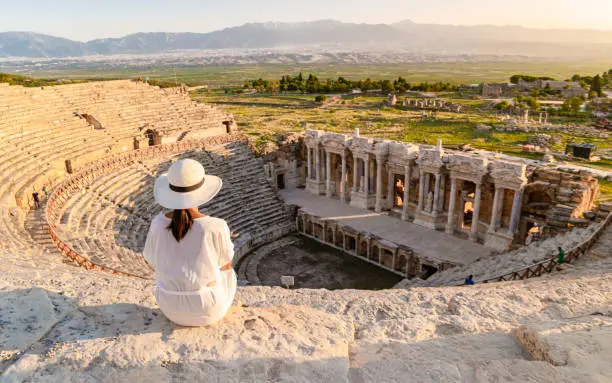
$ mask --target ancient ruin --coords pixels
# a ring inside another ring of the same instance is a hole
[[[545,236],[555,235],[581,222],[583,212],[591,210],[598,191],[598,181],[587,172],[572,174],[533,165],[527,166],[523,161],[482,151],[462,152],[444,149],[439,141],[436,147],[361,137],[358,130],[351,136],[320,131],[307,131],[303,141],[306,149],[304,186],[310,193],[336,199],[341,203],[378,212],[386,211],[402,220],[481,243],[498,250],[508,249],[513,245],[524,244],[534,226]],[[288,169],[277,163],[284,173],[299,174],[298,162],[292,162],[294,167]]]
[[[525,163],[521,160],[484,151],[463,152],[442,147],[401,142],[314,130],[280,138],[279,150],[255,154],[249,140],[238,132],[233,117],[211,106],[191,101],[184,89],[163,89],[127,80],[32,88],[0,84],[0,261],[0,381],[242,381],[354,381],[373,382],[398,380],[483,382],[513,379],[521,381],[606,381],[612,378],[609,359],[610,293],[611,204],[594,205],[599,183],[589,172],[567,172]],[[154,304],[152,270],[140,255],[150,219],[161,210],[151,195],[153,180],[179,158],[195,158],[225,182],[218,197],[200,208],[202,212],[227,219],[237,251],[233,263],[241,279],[257,286],[240,287],[230,314],[215,326],[184,329],[169,322]],[[330,286],[341,287],[343,256],[367,264],[378,279],[401,280],[393,290],[378,291],[303,289],[299,274],[289,276],[281,266],[285,248],[310,261],[307,248],[296,248],[296,238],[304,238],[336,256],[333,272],[304,263],[290,266],[309,271],[313,281],[330,280]],[[549,249],[558,245],[566,246],[567,262],[560,264]],[[458,287],[467,272],[474,273],[478,286]],[[37,208],[32,193],[38,193],[42,206]]]
[[[437,110],[442,111],[459,113],[462,109],[461,105],[456,103],[441,99],[433,98],[427,98],[417,99],[405,98],[403,102],[403,106],[407,108],[411,108],[431,110]]]

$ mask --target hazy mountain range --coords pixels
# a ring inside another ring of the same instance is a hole
[[[537,29],[512,26],[462,26],[421,24],[405,21],[393,24],[364,24],[346,23],[330,20],[293,23],[272,22],[266,23],[250,23],[207,33],[137,33],[118,38],[108,38],[82,42],[30,32],[0,32],[0,57],[21,57],[34,58],[57,57],[75,57],[92,55],[139,54],[151,54],[182,50],[286,48],[313,47],[339,47],[349,49],[372,49],[391,50],[399,48],[425,53],[472,54],[494,54],[546,56],[570,56],[609,57],[612,53],[612,30]]]

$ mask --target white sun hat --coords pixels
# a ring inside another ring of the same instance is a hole
[[[154,197],[158,204],[169,209],[186,209],[199,206],[211,200],[220,190],[222,186],[222,180],[217,176],[205,174],[204,168],[199,162],[192,159],[182,159],[173,164],[168,171],[157,178],[154,188]]]

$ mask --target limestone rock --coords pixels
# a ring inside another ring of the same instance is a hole
[[[0,325],[2,329],[0,333],[0,369],[12,359],[46,334],[66,313],[69,307],[61,300],[53,302],[43,289],[37,288],[28,289],[0,290]]]
[[[348,370],[348,344],[352,336],[352,329],[331,315],[306,307],[251,308],[233,308],[224,320],[210,327],[188,328],[173,325],[157,310],[131,304],[118,304],[89,307],[73,314],[69,319],[56,326],[48,336],[53,342],[41,341],[3,374],[9,380],[60,380],[69,377],[78,381],[94,381],[106,374],[123,380],[133,377],[146,382],[150,377],[157,381],[180,379],[190,381],[286,381],[307,382],[327,380],[337,382],[346,381]]]
[[[515,332],[517,339],[535,360],[545,361],[556,366],[567,366],[576,368],[592,376],[593,381],[612,381],[612,317],[599,315],[582,317],[534,324],[521,327]]]

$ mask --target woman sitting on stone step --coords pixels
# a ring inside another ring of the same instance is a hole
[[[191,159],[185,159],[177,162],[170,167],[167,174],[162,175],[155,181],[154,196],[158,204],[173,211],[165,214],[161,213],[153,218],[148,234],[143,254],[146,259],[155,269],[156,289],[155,294],[158,305],[167,318],[177,324],[185,326],[200,326],[209,325],[223,318],[231,306],[236,290],[236,276],[231,266],[234,250],[227,223],[221,219],[203,215],[197,210],[199,206],[211,200],[221,190],[222,182],[219,177],[207,174],[200,163]]]

